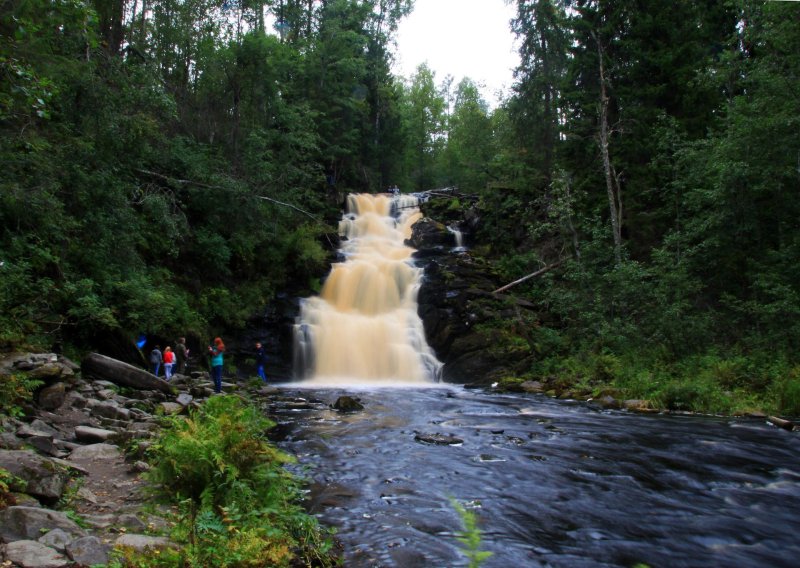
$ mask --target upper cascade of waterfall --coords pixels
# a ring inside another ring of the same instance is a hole
[[[418,198],[410,195],[352,194],[347,197],[347,209],[339,225],[339,232],[343,239],[340,251],[345,261],[334,264],[319,296],[304,301],[295,331],[295,370],[300,377],[309,378],[312,382],[386,384],[435,382],[438,378],[441,365],[426,342],[422,322],[417,313],[417,300],[421,271],[412,261],[414,250],[403,243],[411,236],[412,225],[421,217]]]

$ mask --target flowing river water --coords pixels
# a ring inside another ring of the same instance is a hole
[[[480,550],[491,552],[483,567],[528,567],[662,566],[793,567],[800,565],[800,436],[768,425],[764,419],[635,414],[595,409],[591,404],[554,400],[541,395],[503,394],[435,383],[438,366],[431,352],[419,344],[419,323],[403,309],[414,300],[420,276],[414,268],[408,275],[396,268],[377,272],[394,275],[380,282],[397,289],[388,294],[392,308],[354,308],[324,288],[320,299],[312,299],[297,328],[306,380],[284,385],[269,412],[278,422],[276,441],[300,459],[296,469],[310,480],[309,504],[324,524],[335,527],[349,567],[443,567],[468,566],[463,545],[456,539],[463,523],[452,503],[453,498],[475,514],[481,531]],[[335,336],[348,353],[331,367],[320,361],[318,346],[325,320],[340,318]],[[329,407],[342,395],[359,398],[365,410],[345,415]],[[406,219],[392,222],[387,203],[380,204],[384,226],[402,231]],[[351,237],[344,263],[370,255],[358,251],[358,237]],[[394,363],[368,362],[376,353]],[[398,353],[411,353],[410,361],[397,362]],[[364,318],[376,316],[385,323],[369,323]],[[408,266],[409,255],[393,252]],[[385,324],[391,329],[372,341]],[[359,222],[352,211],[346,221]],[[368,335],[363,345],[358,330]],[[395,249],[384,242],[378,248]]]

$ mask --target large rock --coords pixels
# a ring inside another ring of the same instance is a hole
[[[75,535],[71,534],[63,529],[57,528],[50,530],[38,539],[38,542],[54,549],[62,553],[66,552],[66,546],[75,539]]]
[[[48,387],[46,387],[40,390],[37,397],[39,405],[46,410],[55,410],[62,406],[65,400],[66,394],[65,384],[62,382],[58,382]]]
[[[110,547],[106,545],[98,538],[94,536],[88,536],[76,540],[70,543],[66,547],[67,556],[80,565],[85,566],[104,565],[108,563]]]
[[[165,381],[144,370],[115,359],[95,353],[90,353],[82,362],[81,368],[84,375],[110,381],[119,385],[142,390],[155,390],[166,393],[171,393],[170,385]]]
[[[21,540],[7,544],[5,553],[6,557],[13,565],[25,568],[60,568],[71,564],[70,560],[55,550],[41,543],[31,540]]]
[[[492,293],[503,284],[480,259],[476,259],[467,254],[453,255],[441,253],[432,256],[424,254],[419,260],[425,271],[418,297],[418,312],[424,324],[427,341],[443,364],[442,378],[449,382],[485,385],[530,368],[532,353],[528,342],[522,337],[529,323],[536,320],[533,304],[517,299]],[[514,329],[515,324],[521,331]]]
[[[109,402],[95,403],[91,408],[91,412],[92,416],[107,418],[126,421],[130,419],[130,410],[126,408],[118,406],[117,404]]]
[[[18,506],[13,506],[0,511],[0,538],[5,542],[10,542],[27,539],[39,539],[44,531],[59,529],[76,538],[85,536],[84,530],[62,513],[52,510],[34,507]]]
[[[13,481],[10,485],[10,489],[24,492],[38,498],[42,501],[49,504],[55,503],[62,495],[69,479],[68,468],[63,467],[55,461],[27,450],[0,450],[0,468],[6,469],[14,476],[21,479],[24,483],[20,484]]]
[[[78,462],[115,459],[121,455],[120,449],[116,445],[101,443],[98,443],[76,448],[70,455],[70,460],[80,461]]]

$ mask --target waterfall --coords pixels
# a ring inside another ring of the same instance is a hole
[[[411,226],[422,216],[418,208],[419,200],[412,195],[352,194],[347,197],[347,209],[338,227],[343,240],[340,252],[344,261],[334,264],[319,296],[305,299],[294,331],[295,374],[314,383],[360,383],[375,384],[430,383],[438,380],[441,366],[426,341],[422,322],[417,313],[417,297],[422,270],[413,265],[412,256],[415,250],[403,244],[411,235]]]
[[[446,227],[450,233],[454,235],[455,245],[455,251],[463,251],[467,249],[464,246],[463,238],[463,234],[459,228],[455,225],[451,225]]]

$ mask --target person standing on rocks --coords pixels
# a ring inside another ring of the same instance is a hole
[[[185,374],[186,366],[186,362],[188,355],[188,350],[185,344],[185,337],[180,337],[177,342],[176,347],[174,351],[176,358],[176,374]]]
[[[216,337],[214,340],[214,344],[208,347],[208,351],[211,356],[211,364],[212,376],[214,380],[215,392],[220,394],[221,390],[223,364],[223,354],[225,350],[225,345],[220,337]]]
[[[171,380],[173,367],[175,363],[175,354],[172,350],[170,346],[167,346],[164,351],[163,357],[164,359],[165,379],[168,381]]]
[[[161,366],[163,356],[159,345],[156,345],[150,354],[150,361],[153,370],[153,374],[157,377],[159,376],[160,364]]]
[[[256,342],[255,346],[256,348],[255,354],[257,371],[258,376],[266,383],[267,379],[264,368],[266,363],[266,354],[264,348],[260,342]]]

